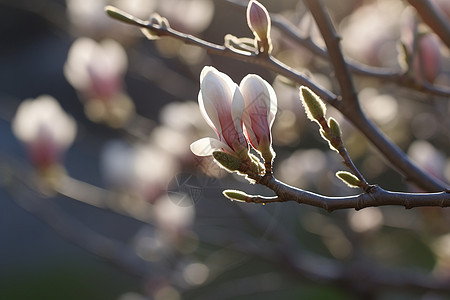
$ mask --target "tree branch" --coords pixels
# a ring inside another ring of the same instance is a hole
[[[400,86],[424,93],[442,97],[450,97],[450,89],[442,86],[437,86],[424,82],[419,82],[412,76],[400,70],[389,70],[384,68],[368,66],[352,60],[348,58],[344,58],[348,67],[351,72],[361,76],[376,78],[389,83],[394,83]],[[316,44],[311,38],[301,36],[296,27],[287,20],[284,16],[272,12],[270,15],[273,26],[281,30],[284,35],[290,38],[295,42],[309,50],[314,54],[326,60],[330,59],[327,51]],[[226,2],[243,9],[246,7],[244,3],[232,0],[226,0]]]
[[[330,212],[337,210],[353,208],[359,210],[368,207],[373,207],[391,205],[403,206],[407,209],[418,207],[428,207],[432,206],[443,207],[450,207],[450,190],[434,193],[407,193],[387,191],[378,186],[373,186],[366,192],[358,195],[339,197],[329,197],[293,187],[279,181],[272,176],[263,176],[257,182],[266,186],[275,192],[278,197],[248,196],[245,202],[251,203],[261,203],[265,204],[269,203],[280,202],[294,201],[300,204],[305,204],[324,209]]]
[[[238,251],[257,256],[279,267],[282,267],[292,271],[294,275],[304,280],[308,280],[315,283],[332,284],[340,287],[344,286],[358,289],[362,287],[369,290],[375,290],[380,293],[383,289],[392,290],[398,290],[407,289],[411,291],[422,292],[435,291],[433,292],[450,293],[450,287],[449,282],[440,278],[417,271],[396,269],[397,268],[384,268],[377,265],[373,264],[366,260],[347,264],[331,259],[326,258],[310,252],[301,248],[297,239],[292,238],[287,230],[276,220],[271,220],[271,236],[274,240],[272,251],[262,251],[257,247],[242,247],[242,243],[237,243],[231,247]],[[263,217],[258,217],[242,209],[242,212],[251,223],[253,228],[266,235],[267,216]],[[268,199],[265,197],[255,196],[255,199]]]
[[[408,3],[415,8],[417,12],[421,17],[424,22],[437,34],[445,45],[450,49],[450,26],[445,17],[442,13],[438,11],[434,5],[428,0],[408,0]]]
[[[351,107],[355,106],[359,107],[359,103],[354,84],[340,47],[340,38],[335,29],[329,16],[325,11],[322,1],[318,0],[304,0],[317,24],[325,42],[327,48],[330,61],[334,69],[334,73],[339,84],[342,95],[343,106]]]
[[[394,166],[410,179],[418,186],[428,191],[437,191],[446,189],[446,185],[440,182],[423,172],[407,158],[405,154],[395,145],[391,142],[368,120],[360,109],[356,110],[354,105],[352,110],[348,109],[344,106],[340,105],[337,95],[314,83],[301,73],[286,65],[270,55],[259,55],[252,53],[245,53],[233,50],[224,46],[205,41],[192,35],[182,33],[169,27],[165,27],[142,20],[135,17],[114,7],[108,6],[106,9],[107,13],[112,17],[129,24],[150,30],[158,36],[168,36],[184,42],[184,43],[198,46],[204,49],[211,54],[219,55],[261,66],[273,71],[290,79],[300,85],[305,85],[311,88],[322,99],[335,107],[355,125],[386,157],[390,162]]]

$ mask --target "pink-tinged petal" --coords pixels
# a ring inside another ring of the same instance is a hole
[[[235,152],[226,144],[216,139],[207,137],[208,138],[203,138],[194,142],[190,145],[190,148],[193,153],[198,156],[211,156],[214,151],[221,150],[231,153]]]
[[[243,97],[237,85],[236,84],[236,88],[234,92],[231,109],[231,113],[233,121],[234,127],[238,135],[239,142],[242,147],[247,147],[247,142],[243,134],[243,125],[242,118],[244,113],[245,107],[245,102]]]
[[[210,127],[215,130],[218,135],[218,130],[215,124],[220,124],[217,114],[212,107],[208,109],[210,113],[208,116],[207,110],[206,110],[201,91],[200,91],[198,95],[198,99],[200,111],[202,116]],[[211,105],[210,101],[209,103],[208,101],[207,105]]]
[[[268,122],[270,127],[272,126],[277,110],[277,98],[274,90],[270,84],[259,76],[254,74],[250,74],[243,78],[240,84],[240,88],[245,100],[246,104],[246,110],[251,105],[255,104],[257,110],[258,108],[262,109],[263,108],[269,112],[267,115]],[[261,106],[261,102],[264,103],[265,107]]]
[[[232,91],[230,89],[226,79],[221,76],[218,71],[211,67],[209,67],[205,73],[205,67],[201,75],[201,97],[202,103],[198,103],[203,106],[204,110],[209,117],[211,121],[219,132],[221,131],[220,117],[226,115],[230,115],[230,111],[232,95]]]
[[[277,97],[273,88],[267,81],[263,80],[262,80],[267,89],[269,93],[270,99],[269,113],[268,118],[269,128],[271,128],[273,124],[277,111]]]
[[[240,91],[239,87],[235,84],[235,88],[233,92],[233,96],[231,106],[231,115],[235,125],[235,128],[238,129],[242,127],[241,122],[245,107],[245,102],[242,94]]]
[[[263,141],[266,143],[271,143],[271,135],[270,130],[276,114],[277,108],[277,101],[275,93],[272,87],[264,80],[259,76],[251,74],[246,76],[240,83],[240,88],[245,101],[245,110],[243,118],[246,130],[247,137],[255,148],[259,148],[259,144]]]
[[[248,25],[253,32],[256,37],[260,40],[266,39],[269,37],[271,24],[269,14],[266,8],[261,4],[257,1],[251,0],[248,5],[247,10],[247,21]]]

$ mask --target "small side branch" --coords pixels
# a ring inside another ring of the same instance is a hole
[[[258,197],[246,199],[246,202],[261,203],[268,203],[294,201],[300,204],[305,204],[325,209],[330,212],[337,210],[352,208],[358,210],[369,207],[385,206],[390,205],[402,206],[408,209],[418,207],[450,207],[450,190],[436,193],[411,193],[393,192],[385,190],[378,186],[373,186],[364,193],[358,195],[339,197],[329,197],[293,187],[279,181],[271,176],[265,176],[258,182],[273,190],[276,193],[277,197],[268,198]]]

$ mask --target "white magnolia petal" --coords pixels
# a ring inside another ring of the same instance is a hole
[[[120,74],[126,71],[128,63],[127,56],[125,49],[123,48],[121,44],[112,39],[105,39],[98,45],[97,50],[99,56],[103,56],[107,65],[111,69],[108,71]]]
[[[215,151],[223,149],[224,150],[228,152],[233,152],[231,148],[229,146],[222,142],[216,139],[207,137],[208,138],[203,138],[194,142],[190,145],[190,148],[193,153],[198,156],[210,156]]]
[[[265,84],[270,96],[270,107],[269,111],[268,120],[269,128],[271,128],[275,118],[277,111],[277,97],[275,92],[273,88],[267,81],[263,80],[264,84]]]
[[[231,106],[231,113],[233,122],[237,132],[239,133],[242,132],[242,119],[245,108],[245,103],[244,98],[240,91],[238,86],[234,83],[235,87]]]
[[[214,67],[210,66],[205,66],[202,70],[200,76],[200,82],[202,82],[207,73],[216,71],[219,72]]]
[[[221,125],[218,117],[220,113],[226,113],[230,110],[232,95],[227,83],[222,77],[218,75],[218,72],[210,71],[205,74],[201,82],[201,92],[203,104],[206,113],[214,124],[216,128],[220,133],[221,129]]]
[[[205,109],[205,104],[203,100],[202,94],[201,90],[198,95],[198,99],[200,111],[202,116],[205,120],[209,126],[217,132],[217,127],[215,124],[220,124],[217,113],[217,111],[214,111],[214,107],[212,107],[208,108],[209,114],[208,113],[206,107]],[[211,102],[207,102],[206,105],[211,106],[212,104]]]
[[[250,74],[243,78],[240,84],[240,88],[245,100],[247,110],[250,105],[261,105],[254,101],[263,101],[268,112],[267,116],[270,129],[272,125],[277,111],[277,98],[274,90],[270,84],[259,76],[254,74]]]
[[[257,148],[258,146],[258,140],[251,126],[251,121],[249,115],[244,113],[244,115],[247,115],[247,118],[244,118],[244,129],[247,137],[250,142],[253,146]]]

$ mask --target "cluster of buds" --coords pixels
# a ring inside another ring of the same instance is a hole
[[[323,101],[313,91],[303,85],[300,89],[300,98],[305,109],[308,118],[319,125],[322,138],[328,142],[330,149],[331,149],[339,153],[344,159],[344,164],[351,163],[346,160],[347,153],[342,140],[342,134],[339,123],[334,118],[330,117],[326,120],[326,107]],[[367,183],[348,171],[338,171],[336,174],[337,177],[350,187],[356,188],[360,187],[363,188],[367,186]]]
[[[201,85],[198,98],[200,110],[208,125],[216,132],[218,139],[212,138],[203,138],[191,144],[191,151],[198,156],[208,156],[212,155],[219,164],[231,172],[235,171],[247,175],[250,179],[258,180],[263,173],[270,174],[272,169],[272,163],[274,155],[272,148],[271,128],[277,111],[277,100],[274,90],[267,82],[257,75],[248,75],[241,82],[239,86],[228,76],[212,67],[208,66],[202,70],[200,78]],[[262,157],[264,161],[264,166],[257,157],[250,153],[249,143]]]

